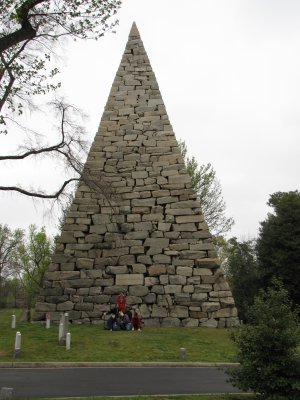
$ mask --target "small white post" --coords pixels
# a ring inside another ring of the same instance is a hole
[[[180,348],[180,359],[185,359],[186,355],[186,348]]]
[[[71,333],[68,332],[66,336],[66,350],[69,350],[71,346]]]
[[[59,344],[64,345],[65,347],[66,343],[66,337],[68,330],[68,326],[69,322],[68,320],[69,314],[67,313],[63,313],[65,314],[61,314],[61,318],[60,322],[62,323],[62,330],[61,334],[59,338]]]
[[[15,343],[15,357],[16,357],[20,356],[21,352],[21,334],[18,330],[18,332],[16,332]]]
[[[16,317],[13,313],[11,321],[11,328],[14,329],[16,328]]]
[[[59,336],[58,334],[59,338],[59,343],[61,343],[63,335],[63,324],[61,321],[59,324]]]
[[[68,332],[69,320],[69,315],[70,314],[66,313],[64,315],[64,325],[63,336],[63,340],[66,341],[66,337]]]
[[[50,323],[51,319],[50,318],[50,314],[48,313],[46,313],[46,328],[49,329],[50,327]]]

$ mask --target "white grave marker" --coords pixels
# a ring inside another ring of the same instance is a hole
[[[68,332],[66,336],[66,350],[69,350],[71,346],[71,333]]]
[[[11,328],[14,329],[16,328],[16,317],[13,313],[11,321]]]
[[[15,343],[15,357],[16,357],[20,356],[21,352],[21,334],[18,330],[18,332],[16,332]]]

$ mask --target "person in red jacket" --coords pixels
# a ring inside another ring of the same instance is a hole
[[[141,319],[136,311],[135,311],[133,316],[132,319],[131,323],[132,327],[132,330],[136,330],[140,331],[141,329]]]
[[[117,308],[118,312],[122,312],[125,313],[126,307],[126,297],[122,291],[117,297]]]

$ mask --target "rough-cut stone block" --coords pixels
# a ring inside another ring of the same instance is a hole
[[[127,233],[124,238],[125,238],[126,240],[145,239],[149,237],[149,232],[147,231],[132,231]]]
[[[201,302],[207,300],[207,293],[193,293],[191,297],[193,302],[194,301]]]
[[[63,302],[68,300],[69,298],[69,297],[66,293],[65,295],[59,296],[47,296],[45,297],[45,301],[51,303],[55,303],[55,304]]]
[[[104,278],[102,279],[96,279],[95,282],[95,286],[106,287],[108,286],[112,286],[114,283],[114,278]]]
[[[169,244],[169,239],[165,238],[147,238],[144,243],[144,246],[146,246],[158,248],[162,249],[163,248],[167,247]]]
[[[187,284],[195,285],[196,284],[200,284],[200,276],[191,276],[193,277],[188,277],[187,280]]]
[[[227,308],[226,307],[234,306],[234,301],[233,297],[226,297],[224,298],[220,298],[221,307]]]
[[[93,259],[85,258],[78,258],[76,262],[76,265],[77,269],[92,269],[94,264],[94,260]]]
[[[125,266],[107,266],[105,270],[107,274],[117,275],[118,274],[126,274],[128,273],[128,269],[127,266],[123,265]]]
[[[136,259],[135,255],[124,255],[119,258],[119,263],[122,265],[131,265],[136,263]]]
[[[89,295],[93,296],[95,295],[99,295],[101,293],[101,289],[98,287],[91,287],[89,290]]]
[[[169,277],[169,281],[170,285],[186,285],[186,278],[187,280],[186,276],[178,275],[170,275]]]
[[[75,267],[75,263],[71,262],[72,263],[62,263],[60,266],[61,271],[74,271]]]
[[[180,257],[186,259],[190,259],[194,260],[201,257],[203,257],[207,254],[205,252],[201,251],[184,250],[180,252]]]
[[[69,288],[65,289],[65,292],[67,292],[67,290],[71,290],[70,289],[74,291],[74,289],[76,294],[77,292],[77,295],[88,295],[89,293],[89,289],[88,287],[86,288],[78,288],[76,292],[76,289],[72,288]]]
[[[86,271],[86,275],[88,278],[92,278],[94,279],[98,278],[102,278],[103,274],[103,271],[102,270],[98,270],[92,269],[94,270],[88,270]]]
[[[161,295],[165,293],[164,288],[164,286],[162,285],[154,285],[153,287],[152,285],[151,292],[153,293]]]
[[[148,173],[145,171],[133,171],[132,174],[132,178],[135,179],[147,178],[148,177]]]
[[[169,231],[171,227],[171,223],[161,222],[159,222],[158,225],[158,230],[163,232],[167,232]]]
[[[206,284],[199,284],[201,285],[196,285],[194,286],[195,292],[195,293],[199,293],[203,292],[208,293],[206,292],[211,292],[212,288],[212,285]]]
[[[220,307],[220,303],[218,302],[204,302],[201,307],[203,312],[212,312],[218,310]]]
[[[142,274],[119,274],[121,275],[116,275],[116,285],[143,285],[144,283],[144,275]]]
[[[80,272],[78,271],[56,271],[52,272],[46,272],[44,278],[45,276],[45,280],[58,281],[68,279],[75,279],[79,278],[80,274]]]
[[[143,264],[133,264],[132,267],[132,273],[136,273],[141,274],[146,273],[146,266]]]
[[[93,303],[77,303],[76,305],[75,303],[74,309],[78,311],[92,311],[94,306]]]
[[[154,263],[163,264],[170,264],[171,262],[171,257],[167,255],[163,254],[157,254],[153,256],[153,259]]]
[[[143,254],[145,253],[145,249],[144,246],[132,246],[130,250],[130,254]]]
[[[148,306],[145,304],[140,304],[137,311],[138,311],[138,312],[142,318],[149,318],[150,316],[150,312]]]
[[[94,280],[92,279],[84,279],[83,277],[83,279],[65,280],[61,282],[63,286],[67,287],[78,288],[88,288],[92,286],[93,286]]]
[[[146,255],[139,255],[141,256],[137,256],[137,262],[142,264],[151,265],[152,263],[152,258],[150,256]]]
[[[93,233],[93,234],[86,235],[85,238],[85,242],[88,243],[98,243],[103,241],[103,237],[101,235]]]
[[[166,266],[162,265],[152,265],[147,269],[148,271],[148,275],[151,276],[158,276],[166,273]]]
[[[207,316],[207,312],[197,311],[190,311],[190,317],[199,319],[204,318],[208,317]]]
[[[143,320],[145,328],[150,327],[156,327],[154,328],[160,327],[160,325],[159,318],[153,318],[149,319],[145,319]],[[146,318],[145,316],[144,318]]]
[[[187,307],[183,306],[176,306],[172,308],[171,308],[170,312],[170,316],[172,317],[179,318],[188,318],[189,316],[189,312]]]
[[[165,285],[169,283],[169,275],[161,275],[160,274],[159,279],[161,285]]]
[[[130,286],[129,290],[129,294],[133,296],[141,297],[145,296],[149,293],[149,289],[147,287],[143,286]]]
[[[151,286],[159,284],[159,281],[157,277],[145,277],[145,286]]]
[[[180,285],[165,285],[165,293],[167,294],[176,293],[180,293],[181,291],[182,286]]]
[[[202,222],[203,220],[203,216],[201,215],[179,215],[178,217],[177,215],[175,219],[177,224],[194,223],[198,222]]]
[[[110,250],[104,249],[103,252],[103,257],[106,257],[115,256],[115,257],[129,254],[129,247],[123,247],[125,248],[121,248],[111,249]]]
[[[200,326],[204,328],[217,328],[218,326],[218,321],[212,318],[200,323]]]
[[[179,327],[180,325],[180,319],[178,318],[171,317],[167,317],[163,319],[161,325],[163,327]]]
[[[38,312],[47,312],[56,311],[56,304],[46,303],[37,302],[35,306],[35,310]]]
[[[212,317],[215,318],[222,318],[237,317],[237,311],[235,307],[231,308],[226,308],[220,309],[212,313]]]
[[[193,223],[189,223],[185,224],[173,224],[173,230],[175,231],[179,231],[190,232],[197,231],[197,228],[195,224]]]
[[[74,303],[70,301],[65,301],[65,302],[58,304],[57,305],[57,311],[69,311],[73,309],[74,307]]]
[[[61,235],[58,240],[61,243],[77,243],[77,241],[75,237],[74,236],[73,232],[65,231],[64,230],[61,234]]]
[[[202,268],[215,269],[219,267],[219,262],[214,258],[202,258],[197,260],[196,259],[195,265],[198,267]]]
[[[112,295],[116,294],[117,295],[121,293],[122,292],[126,292],[127,290],[127,286],[124,286],[116,285],[114,286],[108,286],[103,289],[103,293],[109,295],[109,294]]]
[[[160,247],[150,247],[148,251],[147,249],[147,255],[151,255],[149,256],[154,255],[161,254],[162,248]],[[155,232],[156,233],[155,231],[153,234],[153,236]]]
[[[152,308],[152,310],[151,317],[154,318],[159,317],[157,318],[167,317],[167,312],[166,308],[157,306],[155,303]]]
[[[91,225],[90,228],[90,232],[91,234],[93,233],[101,235],[99,234],[105,234],[107,231],[106,225]]]
[[[135,207],[153,207],[155,204],[155,199],[153,198],[147,198],[145,199],[133,199],[132,202],[132,206]]]
[[[185,267],[179,266],[176,268],[176,271],[177,275],[181,275],[185,276],[190,277],[193,275],[193,268],[189,267]]]
[[[194,291],[194,285],[184,285],[182,289],[183,293],[193,293]]]
[[[161,213],[152,213],[148,214],[144,214],[142,217],[142,221],[162,221],[164,219],[164,215]]]
[[[156,303],[156,294],[154,293],[150,293],[146,295],[143,299],[146,304],[152,304]]]
[[[199,325],[199,323],[198,319],[197,319],[190,317],[192,318],[187,318],[182,320],[182,325],[185,327],[198,327]]]

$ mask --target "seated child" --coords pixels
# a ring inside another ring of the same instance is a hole
[[[140,331],[141,329],[141,319],[136,311],[135,311],[131,321],[132,329],[132,330],[136,330]]]

